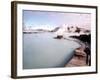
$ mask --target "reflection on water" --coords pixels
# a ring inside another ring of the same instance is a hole
[[[73,55],[73,51],[80,46],[79,44],[73,41],[71,41],[63,39],[56,39],[52,38],[54,37],[53,33],[48,33],[44,32],[46,33],[39,33],[33,34],[35,33],[29,34],[23,34],[23,69],[32,69],[36,68],[34,69],[39,68],[51,68],[60,67],[64,67],[65,64],[70,60]]]

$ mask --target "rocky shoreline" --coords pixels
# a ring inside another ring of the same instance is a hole
[[[69,61],[69,63],[64,66],[68,67],[81,66],[91,66],[91,53],[90,49],[92,48],[90,48],[91,44],[90,46],[91,40],[91,35],[89,34],[90,35],[86,35],[74,36],[70,36],[70,37],[78,40],[76,40],[80,45],[81,43],[81,47],[77,48],[74,52],[73,58]]]

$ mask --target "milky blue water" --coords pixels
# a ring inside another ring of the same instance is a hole
[[[80,46],[78,43],[71,40],[59,39],[54,39],[54,35],[53,33],[49,33],[45,32],[43,33],[38,33],[34,34],[36,33],[28,34],[23,34],[23,69],[28,69],[49,68],[64,67],[72,57],[73,55],[74,50]]]

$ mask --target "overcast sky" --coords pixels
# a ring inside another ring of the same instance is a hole
[[[54,12],[40,11],[34,11],[24,10],[23,13],[23,22],[25,27],[29,27],[30,26],[35,28],[36,27],[44,27],[48,26],[50,28],[57,27],[61,25],[65,24],[69,26],[71,25],[76,26],[83,27],[81,26],[87,25],[84,27],[89,28],[90,28],[91,24],[91,14],[87,13],[75,13],[65,12],[67,13],[63,12]]]

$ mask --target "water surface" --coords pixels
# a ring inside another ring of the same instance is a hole
[[[23,34],[23,69],[29,69],[44,68],[51,68],[60,67],[64,67],[67,62],[68,64],[68,61],[72,58],[73,54],[73,51],[80,46],[79,44],[71,40],[70,42],[70,40],[60,39],[54,39],[54,35],[53,33],[49,33],[46,32],[42,33],[37,33],[27,34]]]

